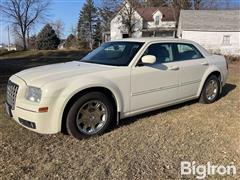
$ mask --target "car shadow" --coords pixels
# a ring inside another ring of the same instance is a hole
[[[165,112],[170,111],[181,108],[185,106],[189,106],[195,103],[198,103],[198,99],[194,99],[196,100],[191,100],[186,102],[175,105],[174,105],[167,107],[152,111],[148,112],[142,114],[127,118],[120,120],[119,123],[118,127],[120,127],[131,124],[143,118],[145,118],[156,115],[160,113],[164,113]],[[226,83],[223,88],[222,93],[220,98],[221,100],[221,97],[225,97],[226,96],[237,87],[235,84]]]
[[[221,97],[224,97],[229,94],[229,92],[233,91],[237,86],[234,84],[226,83],[223,88],[222,92]]]

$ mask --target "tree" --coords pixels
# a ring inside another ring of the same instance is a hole
[[[193,6],[195,10],[200,10],[201,6],[203,1],[201,0],[193,0]]]
[[[52,28],[54,29],[56,34],[59,39],[61,39],[61,38],[63,35],[64,27],[64,23],[59,19],[57,20],[56,21],[51,23]]]
[[[37,38],[36,35],[34,35],[30,37],[28,41],[29,41],[28,44],[28,48],[31,49],[37,49],[37,45],[36,42]]]
[[[197,10],[208,9],[225,9],[229,4],[229,0],[223,0],[219,1],[215,0],[192,0],[193,5],[193,9]]]
[[[175,18],[176,22],[178,23],[179,16],[180,14],[180,10],[182,9],[186,10],[188,9],[192,9],[192,0],[173,0],[170,2],[170,6],[173,7]]]
[[[39,34],[38,34],[36,42],[37,42],[37,48],[41,50],[45,50],[56,49],[58,46],[60,42],[60,40],[57,36],[55,32],[51,26],[49,25],[51,24],[46,24]]]
[[[27,35],[33,26],[42,18],[46,15],[46,12],[49,6],[49,1],[45,0],[2,0],[0,6],[0,11],[1,11],[5,14],[7,19],[11,22],[14,27],[15,31],[22,41],[24,51],[25,50],[27,49]]]
[[[173,0],[171,3],[172,6],[179,11],[182,9],[188,10],[186,9],[192,9],[192,1],[190,0]]]
[[[102,28],[100,19],[98,19],[95,27],[95,35],[94,39],[96,47],[97,46],[99,46],[102,41],[102,36],[103,28]]]
[[[76,48],[77,46],[77,41],[76,37],[72,34],[71,34],[67,37],[66,41],[66,45],[65,43],[66,47],[67,48]]]
[[[166,6],[168,5],[168,0],[148,0],[145,6],[155,7]]]
[[[94,4],[93,0],[86,0],[81,11],[80,10],[80,15],[78,23],[77,32],[78,30],[78,38],[79,42],[84,44],[87,43],[90,49],[93,49],[94,39],[95,30],[94,27],[96,26],[97,10]]]
[[[135,9],[141,6],[137,0],[127,0],[129,1],[125,1],[123,5],[121,11],[120,9],[119,15],[120,15],[118,20],[121,21],[122,21],[122,28],[127,31],[129,37],[132,37],[132,34],[140,30],[136,28],[136,24],[137,24],[139,20],[135,16],[136,12]]]
[[[101,23],[102,31],[109,31],[110,29],[110,23],[114,14],[116,13],[117,9],[118,8],[120,4],[119,0],[101,0],[101,5],[98,9],[100,17]]]

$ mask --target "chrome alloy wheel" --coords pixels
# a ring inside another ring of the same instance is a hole
[[[210,80],[207,85],[206,90],[206,96],[209,101],[213,100],[217,95],[218,91],[218,85],[217,81],[213,80]]]
[[[97,100],[91,100],[82,105],[78,112],[76,120],[77,126],[79,130],[80,131],[89,135],[97,133],[105,124],[107,120],[108,114],[107,108],[106,107],[101,101]]]

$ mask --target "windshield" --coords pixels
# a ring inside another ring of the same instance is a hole
[[[85,62],[92,63],[108,65],[119,66],[127,66],[131,61],[136,54],[142,46],[145,43],[135,42],[109,42],[102,44],[100,47],[91,52],[82,59],[81,62]]]

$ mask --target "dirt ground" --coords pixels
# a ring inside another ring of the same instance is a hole
[[[240,117],[239,113],[240,107],[240,76],[239,63],[234,63],[230,65],[230,73],[228,81],[223,90],[223,95],[219,101],[209,105],[204,105],[193,101],[126,119],[121,121],[119,127],[99,137],[95,137],[90,139],[77,140],[67,135],[60,134],[50,135],[43,135],[32,132],[22,127],[12,120],[3,116],[2,103],[4,96],[6,79],[9,75],[1,75],[1,89],[0,136],[1,143],[0,154],[0,176],[3,179],[63,179],[180,179],[182,178],[193,179],[193,176],[180,177],[180,165],[181,161],[195,161],[199,164],[206,164],[209,160],[214,164],[228,165],[232,162],[237,168],[237,175],[233,176],[210,176],[210,179],[240,179]],[[7,67],[10,70],[14,68],[8,60],[8,66],[0,61],[0,73]]]

